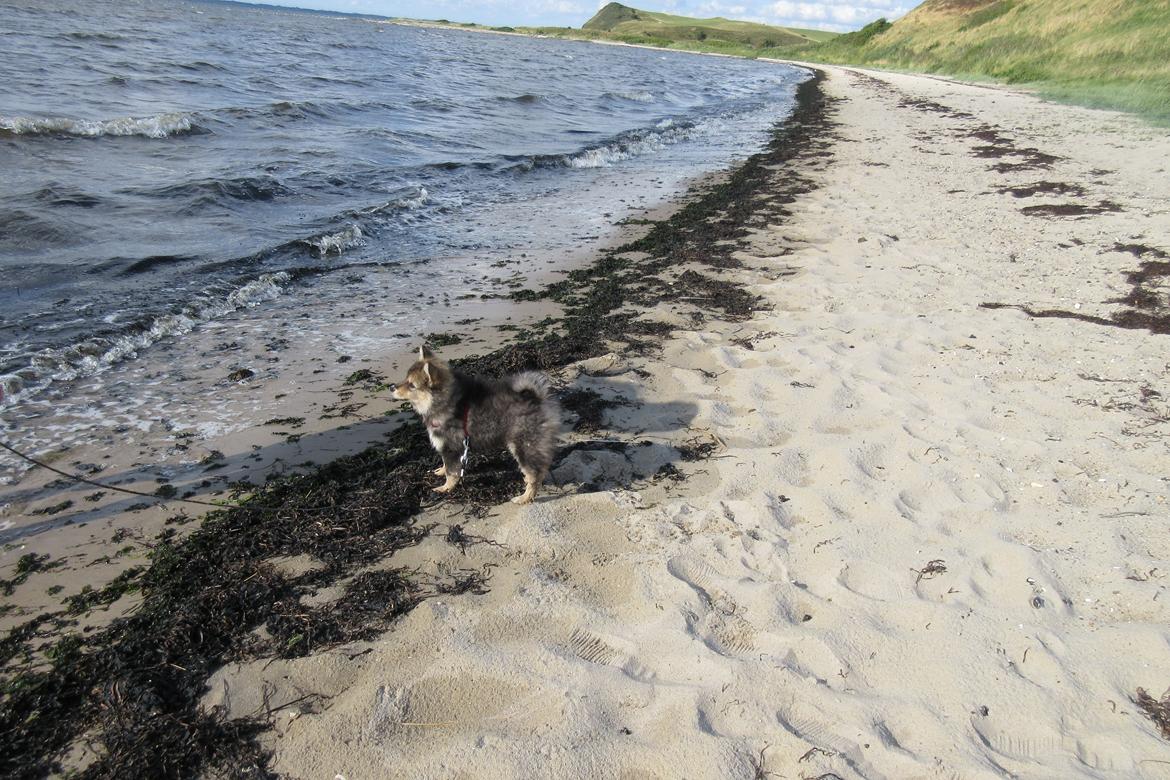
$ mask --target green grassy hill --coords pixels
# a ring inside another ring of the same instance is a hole
[[[719,42],[758,49],[805,45],[830,39],[836,34],[821,31],[782,27],[719,18],[699,19],[631,8],[612,1],[599,10],[597,14],[583,25],[583,29],[607,33],[619,37],[623,36],[667,39],[673,42],[684,41],[698,41],[713,45]]]
[[[1166,0],[927,0],[893,25],[882,22],[793,54],[817,61],[857,64],[996,80],[1038,87],[1043,94],[1075,102],[1136,111],[1163,122],[1170,121],[1170,3]]]

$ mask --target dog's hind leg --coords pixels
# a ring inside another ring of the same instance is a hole
[[[534,499],[541,484],[546,476],[548,468],[543,462],[537,462],[539,453],[516,447],[510,444],[507,448],[516,460],[524,477],[525,489],[522,494],[513,498],[512,502],[521,505],[531,503]]]
[[[542,480],[542,476],[523,467],[521,468],[525,481],[525,490],[522,494],[511,499],[512,502],[521,505],[531,503],[535,498],[539,485]]]
[[[460,482],[462,468],[459,453],[445,448],[439,452],[443,459],[443,466],[433,472],[438,476],[445,476],[444,485],[434,488],[434,492],[446,493],[452,490]]]

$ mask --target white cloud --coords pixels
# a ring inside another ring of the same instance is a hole
[[[808,25],[841,31],[856,29],[882,17],[892,21],[907,13],[913,6],[909,4],[887,0],[871,0],[867,3],[860,4],[846,0],[823,0],[819,2],[796,2],[792,0],[777,0],[762,7],[764,19],[767,23],[795,26]]]

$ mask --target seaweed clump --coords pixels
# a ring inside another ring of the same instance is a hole
[[[1163,738],[1170,740],[1170,692],[1165,693],[1160,701],[1156,699],[1143,689],[1139,687],[1136,692],[1135,704],[1158,726]]]
[[[431,449],[420,426],[405,426],[392,434],[389,445],[335,461],[312,473],[270,483],[240,505],[208,515],[201,527],[182,541],[165,540],[156,547],[147,571],[130,570],[118,585],[123,591],[138,588],[143,600],[135,612],[88,636],[67,633],[37,656],[10,650],[0,673],[0,735],[0,774],[18,779],[64,772],[62,757],[83,738],[96,757],[76,774],[78,778],[175,777],[221,772],[248,777],[271,776],[258,737],[268,726],[261,718],[227,721],[220,712],[205,712],[198,706],[208,675],[227,662],[262,657],[303,655],[329,645],[373,636],[431,592],[399,571],[353,577],[355,571],[423,538],[428,530],[411,522],[428,487],[424,462]],[[347,582],[345,595],[325,609],[302,606],[299,599],[332,582]],[[297,577],[280,573],[272,558],[309,554],[322,567]],[[103,590],[69,604],[75,614],[116,596]],[[46,639],[38,625],[53,622],[44,614],[22,630],[24,640]]]

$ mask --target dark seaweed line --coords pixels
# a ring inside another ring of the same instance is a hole
[[[83,740],[98,757],[74,775],[81,778],[228,776],[260,778],[275,777],[259,738],[269,727],[270,712],[228,722],[220,711],[204,712],[198,707],[208,676],[228,661],[270,657],[295,657],[354,640],[375,638],[421,600],[437,593],[483,592],[488,576],[478,571],[463,572],[446,581],[426,581],[403,570],[353,573],[425,537],[431,529],[414,523],[430,487],[427,472],[433,456],[422,427],[414,419],[391,433],[386,444],[330,463],[309,474],[272,481],[241,506],[208,514],[200,528],[181,541],[164,532],[147,569],[98,601],[109,603],[136,586],[144,596],[137,610],[88,636],[59,634],[70,625],[65,613],[40,614],[0,641],[0,775],[27,779],[60,772],[66,751]],[[653,351],[673,329],[667,324],[640,319],[638,307],[690,297],[702,287],[704,302],[685,304],[699,317],[748,318],[760,303],[742,285],[698,272],[696,265],[717,272],[742,265],[730,255],[753,224],[787,215],[785,206],[816,185],[798,169],[805,160],[831,157],[831,110],[817,76],[799,86],[794,114],[777,128],[766,149],[636,241],[603,254],[595,264],[534,295],[562,302],[565,315],[527,340],[463,362],[468,370],[496,375],[523,369],[551,370],[616,348],[641,353]],[[480,467],[455,498],[497,504],[517,491],[515,475],[505,479]],[[298,577],[282,574],[269,559],[304,554],[314,557],[322,566]],[[301,604],[300,598],[318,588],[343,582],[347,587],[339,601],[315,609]],[[321,514],[321,505],[333,505],[337,511]]]
[[[1142,260],[1138,268],[1125,272],[1125,281],[1132,286],[1127,295],[1105,301],[1111,304],[1120,304],[1127,308],[1111,313],[1108,318],[1075,311],[1055,309],[1037,309],[1028,305],[997,302],[982,302],[979,307],[989,309],[1017,309],[1033,319],[1070,319],[1098,325],[1129,330],[1146,330],[1153,335],[1170,335],[1170,302],[1161,291],[1166,279],[1170,277],[1170,256],[1165,251],[1145,245],[1115,243],[1109,251],[1120,253],[1128,253],[1138,258],[1152,257],[1152,260]]]

